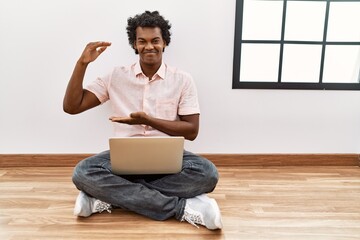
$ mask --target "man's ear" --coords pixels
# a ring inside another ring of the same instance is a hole
[[[134,51],[135,49],[135,54],[138,54],[139,53],[136,47],[136,42],[134,42],[133,47]]]

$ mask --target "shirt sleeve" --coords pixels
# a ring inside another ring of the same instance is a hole
[[[184,86],[180,99],[178,111],[179,116],[180,115],[185,115],[198,114],[200,113],[200,109],[198,99],[197,91],[196,86],[193,79],[190,75],[186,75]]]
[[[97,79],[86,86],[85,89],[93,93],[94,93],[101,103],[104,103],[109,100],[108,84],[110,79],[110,76],[108,75],[102,78],[98,77]]]

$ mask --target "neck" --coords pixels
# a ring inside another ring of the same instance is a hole
[[[142,63],[140,60],[140,65],[143,72],[147,77],[151,80],[155,73],[157,72],[161,65],[161,62],[156,64],[150,64]]]

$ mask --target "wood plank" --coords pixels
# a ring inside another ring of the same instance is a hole
[[[200,153],[200,155],[212,161],[217,166],[360,166],[359,154],[281,154],[214,154]],[[0,154],[0,167],[23,167],[27,166],[46,167],[66,167],[75,166],[77,162],[95,154]]]
[[[113,239],[118,237],[122,239],[140,239],[144,240],[155,239],[227,239],[231,240],[240,239],[292,240],[315,239],[331,240],[360,239],[360,168],[348,166],[342,167],[329,167],[325,166],[317,167],[247,167],[243,166],[233,167],[219,166],[220,180],[215,190],[208,195],[217,200],[221,210],[224,227],[222,231],[210,231],[203,227],[198,229],[187,223],[171,219],[164,221],[155,221],[131,212],[120,209],[113,210],[111,214],[107,213],[95,214],[88,218],[77,218],[72,215],[74,204],[78,191],[71,182],[72,167],[44,167],[0,168],[0,240],[34,239]]]

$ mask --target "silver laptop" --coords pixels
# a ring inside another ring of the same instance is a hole
[[[109,138],[111,167],[113,173],[119,175],[158,174],[169,174],[181,172],[182,165],[184,144],[184,137],[121,137],[119,138]]]

